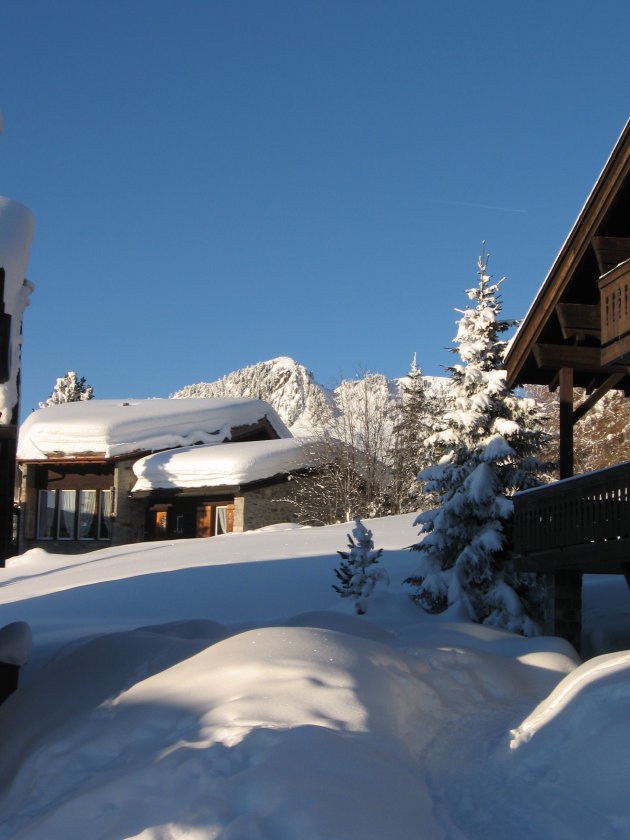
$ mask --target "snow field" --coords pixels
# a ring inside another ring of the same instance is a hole
[[[102,838],[238,838],[244,840],[306,838],[435,838],[624,837],[630,829],[630,810],[623,784],[628,772],[628,653],[611,654],[582,665],[569,644],[553,637],[525,638],[471,624],[455,609],[440,617],[424,615],[411,601],[401,585],[417,559],[403,548],[415,539],[412,515],[369,522],[392,583],[369,597],[366,616],[355,616],[352,604],[333,593],[334,567],[350,526],[275,529],[210,539],[128,546],[73,558],[34,552],[12,560],[0,586],[1,615],[31,624],[35,648],[20,688],[0,709],[0,838],[56,838],[79,837]]]

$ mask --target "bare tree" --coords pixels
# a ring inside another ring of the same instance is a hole
[[[363,378],[343,381],[335,392],[334,403],[319,415],[314,440],[305,442],[312,468],[294,477],[293,498],[300,520],[307,524],[327,524],[351,520],[355,517],[372,517],[389,513],[389,488],[391,477],[392,400],[386,378],[380,374],[367,373]]]
[[[576,474],[603,468],[628,460],[630,456],[630,401],[621,391],[609,391],[574,427],[574,465]],[[559,452],[559,397],[557,392],[551,392],[544,386],[528,386],[526,392],[541,406],[546,418],[546,426],[552,436],[548,451],[544,453],[544,458],[557,464]],[[587,395],[583,389],[575,389],[575,403],[577,404]]]

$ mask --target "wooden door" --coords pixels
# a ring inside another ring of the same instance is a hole
[[[212,505],[209,503],[198,505],[196,515],[196,537],[210,537],[212,533],[211,529],[212,521]]]

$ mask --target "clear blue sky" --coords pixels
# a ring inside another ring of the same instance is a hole
[[[0,0],[0,102],[5,128],[0,140],[0,193],[27,204],[36,218],[28,277],[37,285],[24,321],[22,417],[50,393],[56,377],[73,368],[86,377],[98,397],[165,396],[188,383],[215,379],[236,368],[279,355],[292,355],[327,385],[362,368],[395,376],[405,374],[415,351],[425,373],[439,374],[455,331],[455,308],[466,305],[465,289],[476,283],[476,259],[485,238],[495,279],[505,274],[504,315],[523,317],[630,114],[629,3],[625,2],[463,2],[226,0],[222,2]]]

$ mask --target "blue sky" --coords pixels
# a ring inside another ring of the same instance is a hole
[[[503,295],[505,316],[523,317],[630,114],[630,62],[627,49],[630,8],[626,2],[417,2],[238,0],[219,2],[5,0],[0,5],[0,106],[5,122],[0,144],[0,193],[27,204],[36,218],[28,277],[37,285],[24,322],[22,417],[50,393],[56,377],[73,368],[93,385],[97,397],[165,396],[188,383],[218,378],[234,369],[279,355],[293,356],[327,385],[360,369],[404,375],[415,351],[425,373],[439,374],[455,331],[456,307],[466,306],[465,289],[476,283],[476,259],[485,238],[495,279],[507,274]]]

